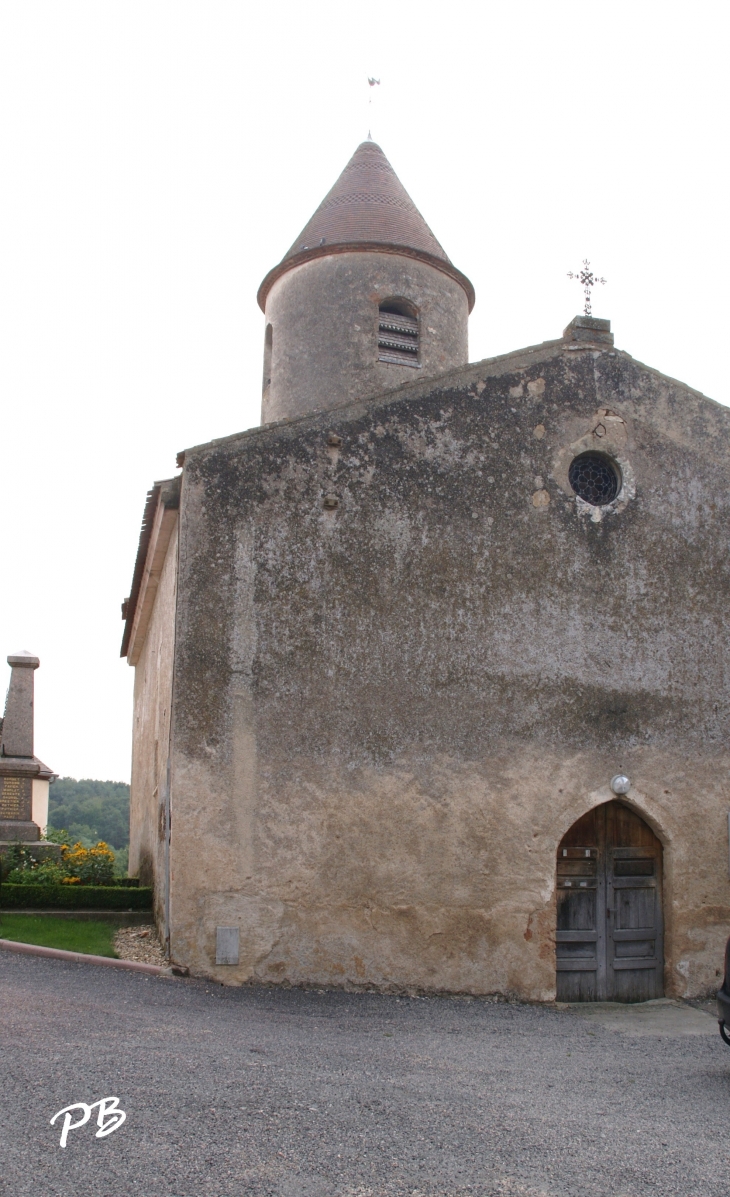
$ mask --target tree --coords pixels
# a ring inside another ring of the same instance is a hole
[[[117,849],[123,849],[129,845],[129,785],[125,783],[87,779],[60,778],[50,787],[49,800],[49,826],[58,830],[65,829],[73,840],[77,839],[87,845],[102,840]]]

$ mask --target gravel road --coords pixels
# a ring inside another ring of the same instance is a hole
[[[0,1192],[6,1197],[388,1197],[594,1197],[725,1197],[730,1194],[730,1149],[724,1121],[730,1104],[730,1055],[708,1014],[683,1005],[585,1011],[445,998],[405,998],[294,990],[228,989],[198,980],[160,978],[0,952]],[[127,1121],[107,1137],[96,1139],[96,1110],[87,1124],[70,1132],[65,1150],[49,1118],[70,1103],[91,1102],[117,1095]]]

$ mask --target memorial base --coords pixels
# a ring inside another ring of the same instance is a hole
[[[59,864],[61,860],[61,845],[38,839],[32,840],[24,840],[19,837],[9,838],[6,833],[6,825],[2,825],[0,829],[0,858],[5,857],[11,849],[21,842],[23,847],[38,861],[52,861]],[[39,835],[39,830],[36,826],[37,838]]]

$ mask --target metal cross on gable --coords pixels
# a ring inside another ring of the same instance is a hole
[[[591,290],[594,285],[607,283],[604,278],[597,278],[590,268],[589,260],[585,259],[583,262],[583,269],[578,273],[568,272],[568,278],[578,280],[583,287],[584,291],[585,302],[584,315],[591,316]]]

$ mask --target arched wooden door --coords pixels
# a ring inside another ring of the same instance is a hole
[[[556,935],[557,999],[561,1001],[607,1001],[636,1002],[663,996],[662,849],[660,842],[641,817],[620,802],[612,801],[593,809],[576,822],[562,839],[557,855],[557,926]]]

